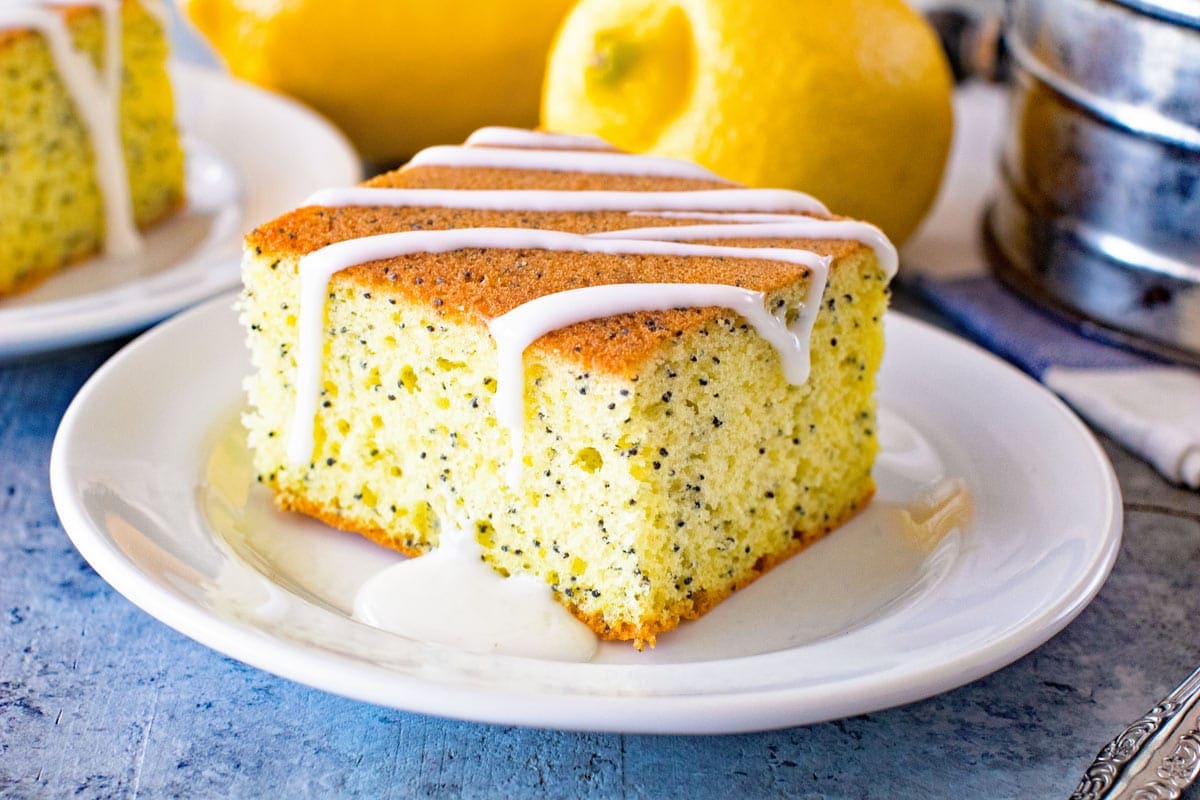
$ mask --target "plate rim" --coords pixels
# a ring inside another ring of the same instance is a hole
[[[240,277],[237,269],[230,268],[222,275],[212,268],[209,280],[189,281],[146,297],[125,299],[121,296],[153,279],[170,276],[192,260],[186,257],[149,276],[127,280],[105,289],[8,309],[0,308],[0,362],[100,341],[136,331],[238,285]],[[176,113],[182,137],[197,137],[205,144],[220,150],[221,142],[213,142],[191,133],[181,111],[187,105],[184,95],[195,87],[203,87],[206,92],[224,92],[248,95],[260,104],[295,119],[304,118],[310,132],[323,136],[329,165],[346,167],[346,183],[358,181],[362,174],[361,162],[348,138],[323,116],[294,99],[241,80],[221,71],[174,59],[167,63],[175,95]],[[8,311],[17,312],[26,317],[39,310],[43,314],[8,326],[3,325]],[[77,304],[90,299],[90,303],[81,308]]]
[[[1078,435],[1101,472],[1104,529],[1096,534],[1093,556],[1074,581],[1038,612],[1034,619],[987,644],[951,654],[933,666],[921,662],[880,673],[813,685],[675,695],[625,695],[530,691],[511,686],[480,686],[429,681],[273,634],[239,620],[222,617],[167,590],[114,547],[74,501],[68,452],[75,428],[92,392],[126,361],[136,359],[147,343],[186,328],[197,318],[229,309],[235,291],[206,301],[144,333],[111,357],[82,387],[64,415],[53,444],[50,462],[51,493],[65,531],[81,555],[117,592],[162,623],[217,652],[292,681],[355,700],[413,712],[486,723],[598,732],[681,734],[741,733],[810,724],[905,705],[975,681],[1031,652],[1065,628],[1092,601],[1110,574],[1121,545],[1123,518],[1120,490],[1112,465],[1093,434],[1061,400],[1019,370],[977,346],[925,322],[889,310],[890,325],[911,326],[916,335],[929,336],[1005,370],[1041,396]],[[681,666],[652,664],[632,669],[650,669]]]

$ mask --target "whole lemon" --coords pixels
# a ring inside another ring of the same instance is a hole
[[[837,212],[875,222],[897,243],[909,237],[933,202],[948,154],[952,131],[952,75],[934,32],[903,0],[584,0],[565,19],[549,57],[542,107],[542,124],[549,129],[600,135],[621,148],[693,160],[729,178],[753,186],[788,187],[813,193]]]
[[[479,126],[496,124],[530,127],[536,124],[546,51],[571,0],[457,0],[447,3],[424,0],[271,0],[184,0],[185,11],[238,77],[297,97],[325,115],[346,132],[365,158],[380,162],[401,160],[427,145],[459,141]]]

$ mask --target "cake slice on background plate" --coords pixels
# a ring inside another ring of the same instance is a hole
[[[174,116],[174,103],[167,69],[166,11],[156,0],[84,0],[71,4],[13,0],[0,5],[0,133],[0,263],[0,295],[20,291],[68,264],[102,251],[122,257],[139,251],[139,231],[177,210],[184,202],[184,158]]]
[[[308,205],[261,226],[247,236],[242,307],[255,373],[246,381],[251,409],[245,418],[259,478],[283,505],[414,556],[428,552],[450,528],[471,531],[486,560],[502,574],[532,574],[550,586],[556,599],[603,638],[631,640],[639,647],[716,603],[852,516],[872,497],[871,467],[876,453],[874,379],[883,351],[882,319],[897,255],[887,239],[871,225],[832,217],[818,202],[797,192],[745,189],[685,162],[620,153],[591,138],[485,130],[461,147],[430,148],[401,169],[352,188],[317,193]]]

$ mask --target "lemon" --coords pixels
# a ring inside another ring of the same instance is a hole
[[[542,102],[542,124],[549,129],[600,135],[621,148],[693,160],[726,177],[752,186],[793,188],[817,195],[836,212],[876,222],[897,243],[910,236],[934,200],[948,154],[952,131],[952,76],[935,34],[917,13],[899,0],[582,0],[566,18],[550,53]]]
[[[448,4],[433,0],[271,0],[184,0],[185,12],[228,64],[232,74],[298,98],[324,114],[343,129],[367,159],[380,162],[399,160],[428,145],[460,141],[475,128],[490,124],[530,127],[536,124],[546,50],[571,0],[458,0]]]

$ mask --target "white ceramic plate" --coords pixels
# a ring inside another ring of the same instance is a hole
[[[9,358],[111,337],[138,329],[239,284],[240,237],[253,226],[289,209],[317,188],[353,183],[361,177],[361,166],[350,144],[333,126],[299,104],[212,71],[178,63],[171,71],[187,159],[187,201],[185,210],[147,231],[145,251],[133,258],[96,257],[62,271],[27,292],[0,300],[0,358]]]
[[[349,603],[358,585],[400,557],[317,522],[277,511],[253,478],[237,426],[241,379],[249,368],[228,295],[169,321],[125,348],[85,385],[63,419],[51,458],[51,489],[65,528],[84,557],[119,591],[155,617],[212,648],[271,672],[332,692],[401,709],[488,722],[592,730],[705,733],[789,726],[876,710],[928,696],[983,676],[1038,646],[1069,622],[1097,592],[1112,565],[1121,536],[1119,492],[1111,467],[1089,432],[1058,400],[1011,367],[947,334],[893,313],[887,322],[888,350],[881,376],[881,455],[876,472],[880,493],[866,512],[700,619],[660,638],[658,649],[639,654],[627,645],[605,643],[593,663],[578,664],[472,653],[406,639],[352,620]],[[976,519],[965,532],[952,534],[929,554],[907,545],[886,522],[889,509],[944,475],[963,478],[975,496]]]

